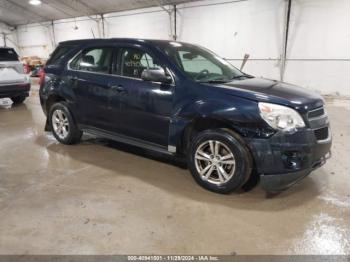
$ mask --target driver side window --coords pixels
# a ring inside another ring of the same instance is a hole
[[[144,69],[163,69],[156,60],[143,50],[135,48],[125,48],[122,50],[121,57],[121,75],[124,76],[135,78],[141,78],[141,75]]]

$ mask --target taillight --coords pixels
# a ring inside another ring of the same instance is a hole
[[[40,68],[38,72],[39,80],[39,84],[40,86],[43,82],[44,84],[45,77],[45,73],[44,68]]]
[[[30,73],[30,69],[28,64],[23,64],[23,68],[24,74],[29,74]]]

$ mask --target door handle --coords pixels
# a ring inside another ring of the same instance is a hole
[[[111,90],[118,93],[127,93],[127,92],[123,86],[121,85],[117,85],[115,86],[111,86]]]
[[[76,76],[72,76],[69,81],[70,81],[70,83],[74,89],[77,85],[78,81],[78,77]]]
[[[76,76],[72,76],[74,77],[70,77],[70,82],[74,84],[78,81],[78,77]]]

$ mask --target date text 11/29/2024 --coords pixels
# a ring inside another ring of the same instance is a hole
[[[130,261],[220,261],[219,257],[215,256],[205,255],[192,256],[192,255],[187,256],[175,255],[167,255],[163,256],[157,255],[147,255],[141,256],[143,255],[139,256],[127,256],[127,260]]]

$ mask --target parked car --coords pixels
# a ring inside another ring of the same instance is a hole
[[[14,104],[18,104],[23,103],[26,98],[29,94],[30,88],[30,83],[29,76],[25,74],[24,70],[23,65],[19,60],[18,56],[13,48],[0,47],[0,98],[11,98]]]
[[[43,110],[47,116],[46,131],[52,131],[57,140],[64,144],[74,144],[80,142],[83,132],[171,155],[182,156],[188,158],[188,166],[195,180],[206,189],[220,193],[227,193],[242,187],[252,175],[259,175],[262,186],[267,190],[273,192],[282,190],[292,185],[323,164],[330,155],[331,135],[324,101],[320,95],[290,84],[254,77],[241,72],[226,61],[205,48],[185,43],[155,40],[115,39],[96,39],[61,42],[47,63],[40,89],[40,99]]]

